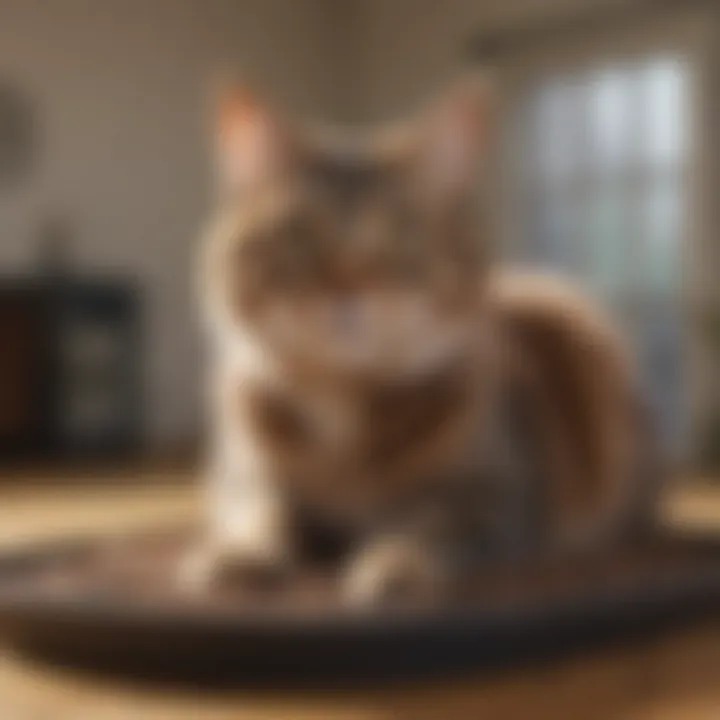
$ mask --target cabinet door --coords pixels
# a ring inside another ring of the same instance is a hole
[[[40,453],[46,424],[42,366],[43,361],[42,334],[42,314],[40,300],[31,293],[0,292],[0,458],[20,453],[35,452]]]

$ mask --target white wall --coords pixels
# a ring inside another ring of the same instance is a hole
[[[178,439],[194,430],[198,415],[198,374],[190,288],[190,254],[206,205],[208,181],[203,105],[209,80],[222,67],[240,68],[291,109],[304,113],[329,103],[326,16],[312,0],[0,0],[0,79],[16,83],[35,101],[41,126],[39,163],[29,184],[11,193],[0,193],[0,274],[30,266],[34,259],[34,234],[45,211],[58,209],[69,214],[77,232],[77,257],[82,266],[127,272],[140,279],[147,294],[149,430],[155,442]]]

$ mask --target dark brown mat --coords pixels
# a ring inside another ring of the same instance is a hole
[[[381,611],[359,613],[343,609],[335,594],[332,569],[310,565],[280,584],[228,584],[208,596],[186,597],[174,589],[173,574],[181,548],[187,544],[187,534],[175,531],[113,539],[81,541],[0,556],[0,634],[17,649],[54,662],[154,679],[239,686],[278,683],[325,685],[406,678],[423,674],[450,673],[502,666],[607,640],[622,640],[674,624],[693,621],[720,608],[720,539],[659,536],[629,546],[578,557],[566,557],[522,567],[490,567],[457,597],[434,607],[420,601]]]

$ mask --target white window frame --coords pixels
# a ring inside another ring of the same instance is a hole
[[[664,11],[650,20],[634,20],[625,26],[594,32],[591,28],[567,39],[553,37],[552,42],[535,44],[506,57],[497,69],[499,77],[501,141],[495,163],[494,212],[495,232],[502,246],[513,247],[518,240],[515,171],[517,137],[515,123],[528,94],[537,83],[548,76],[581,73],[617,63],[661,55],[682,56],[690,64],[692,80],[689,94],[691,126],[687,160],[688,203],[685,214],[684,245],[681,249],[681,269],[684,363],[686,371],[688,439],[694,441],[710,413],[716,412],[720,401],[720,379],[715,379],[717,358],[697,331],[697,311],[709,307],[720,307],[720,284],[714,276],[720,265],[720,251],[715,248],[716,208],[714,193],[715,158],[720,159],[720,147],[713,142],[713,108],[710,101],[717,93],[720,79],[713,70],[719,65],[712,52],[717,40],[720,17],[714,10],[701,9]],[[696,448],[687,446],[690,455]]]

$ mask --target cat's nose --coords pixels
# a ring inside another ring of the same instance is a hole
[[[334,303],[332,309],[331,323],[334,331],[346,335],[356,334],[362,325],[362,310],[360,301],[356,298],[342,298]]]

